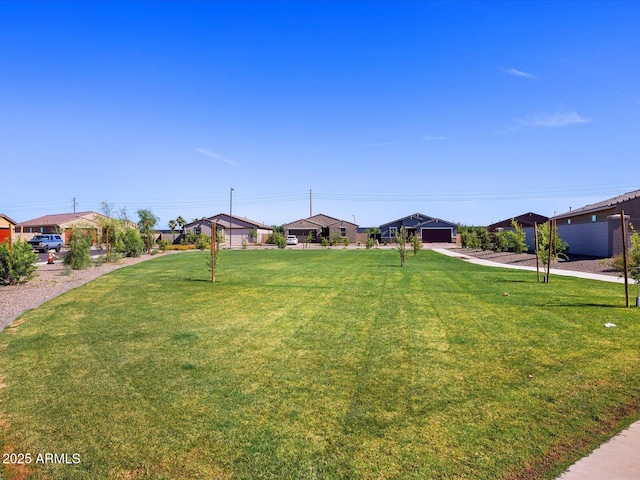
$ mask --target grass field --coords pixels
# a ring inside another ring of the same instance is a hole
[[[0,422],[0,445],[3,453],[29,453],[33,460],[28,466],[0,465],[0,478],[87,479],[220,479],[550,478],[611,435],[640,417],[640,310],[626,309],[621,285],[553,276],[551,284],[537,284],[534,273],[475,266],[425,250],[400,269],[397,251],[339,250],[224,252],[215,285],[207,281],[206,252],[169,255],[113,272],[21,316],[20,325],[0,333]],[[71,464],[35,463],[38,453],[67,453]]]

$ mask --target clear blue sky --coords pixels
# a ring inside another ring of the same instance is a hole
[[[369,227],[417,212],[455,222],[482,225],[528,212],[552,215],[640,188],[640,3],[631,1],[440,2],[400,1],[97,2],[5,1],[0,2],[0,211],[21,222],[44,214],[70,212],[74,196],[78,211],[99,210],[102,200],[127,210],[133,219],[138,209],[147,208],[160,218],[160,228],[179,214],[189,220],[228,211],[230,188],[234,188],[232,213],[269,224],[286,223],[309,215],[309,190],[313,189],[313,210]]]

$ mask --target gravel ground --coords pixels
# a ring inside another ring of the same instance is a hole
[[[618,272],[613,269],[609,259],[575,256],[570,256],[568,260],[560,259],[551,263],[551,268],[615,276],[621,276]],[[536,255],[531,253],[514,254],[516,253],[486,251],[470,249],[460,249],[460,252],[466,255],[482,259],[500,263],[534,267],[536,266]],[[541,270],[543,265],[540,265]]]
[[[117,269],[156,257],[151,255],[143,255],[138,258],[125,258],[115,264],[104,264],[96,267],[92,266],[87,269],[73,271],[67,275],[61,260],[51,265],[45,263],[39,265],[36,278],[28,282],[14,286],[8,286],[0,287],[0,330],[11,323],[14,319],[26,311],[36,307],[49,300],[63,293],[86,283],[102,275]]]

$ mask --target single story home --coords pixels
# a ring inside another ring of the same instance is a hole
[[[413,234],[418,235],[423,243],[457,243],[457,224],[440,219],[432,217],[419,213],[417,213],[386,223],[380,226],[380,235],[383,242],[395,242],[395,233],[399,231],[401,227],[405,228],[408,237]]]
[[[6,215],[0,212],[0,243],[7,243],[11,244],[13,240],[13,236],[15,231],[16,222]]]
[[[522,229],[525,234],[525,242],[530,251],[535,251],[535,224],[539,225],[548,222],[549,218],[545,216],[530,212],[508,219],[503,220],[487,226],[488,231],[493,232],[500,230],[508,231],[513,230],[512,224],[512,220],[515,220]]]
[[[300,219],[290,223],[283,225],[285,235],[295,235],[298,239],[300,243],[305,243],[310,234],[311,236],[311,241],[315,243],[319,242],[324,238],[332,238],[337,237],[342,238],[346,238],[352,243],[357,242],[357,233],[358,225],[348,221],[339,219],[322,214],[318,214],[304,219]]]
[[[216,215],[191,222],[184,227],[185,233],[191,232],[211,236],[211,222],[216,222],[216,227],[218,232],[222,232],[227,246],[239,246],[244,241],[248,243],[265,243],[273,231],[273,227],[245,218],[221,213]]]
[[[91,234],[94,242],[97,242],[98,236],[101,232],[101,228],[97,220],[100,218],[107,219],[107,217],[99,213],[89,211],[85,212],[69,213],[47,215],[16,224],[16,232],[21,238],[29,240],[39,233],[59,233],[63,235],[63,239],[67,244],[70,231],[75,227],[79,227]]]
[[[568,243],[570,253],[598,257],[612,257],[622,254],[622,226],[620,214],[623,210],[628,222],[640,229],[640,189],[598,202],[551,217],[556,223],[559,237]]]

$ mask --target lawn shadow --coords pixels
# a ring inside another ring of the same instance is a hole
[[[623,305],[619,305],[596,303],[590,303],[586,302],[584,303],[580,303],[574,302],[576,303],[569,303],[547,304],[541,306],[548,307],[593,307],[604,308],[623,309],[627,310],[627,307]]]

